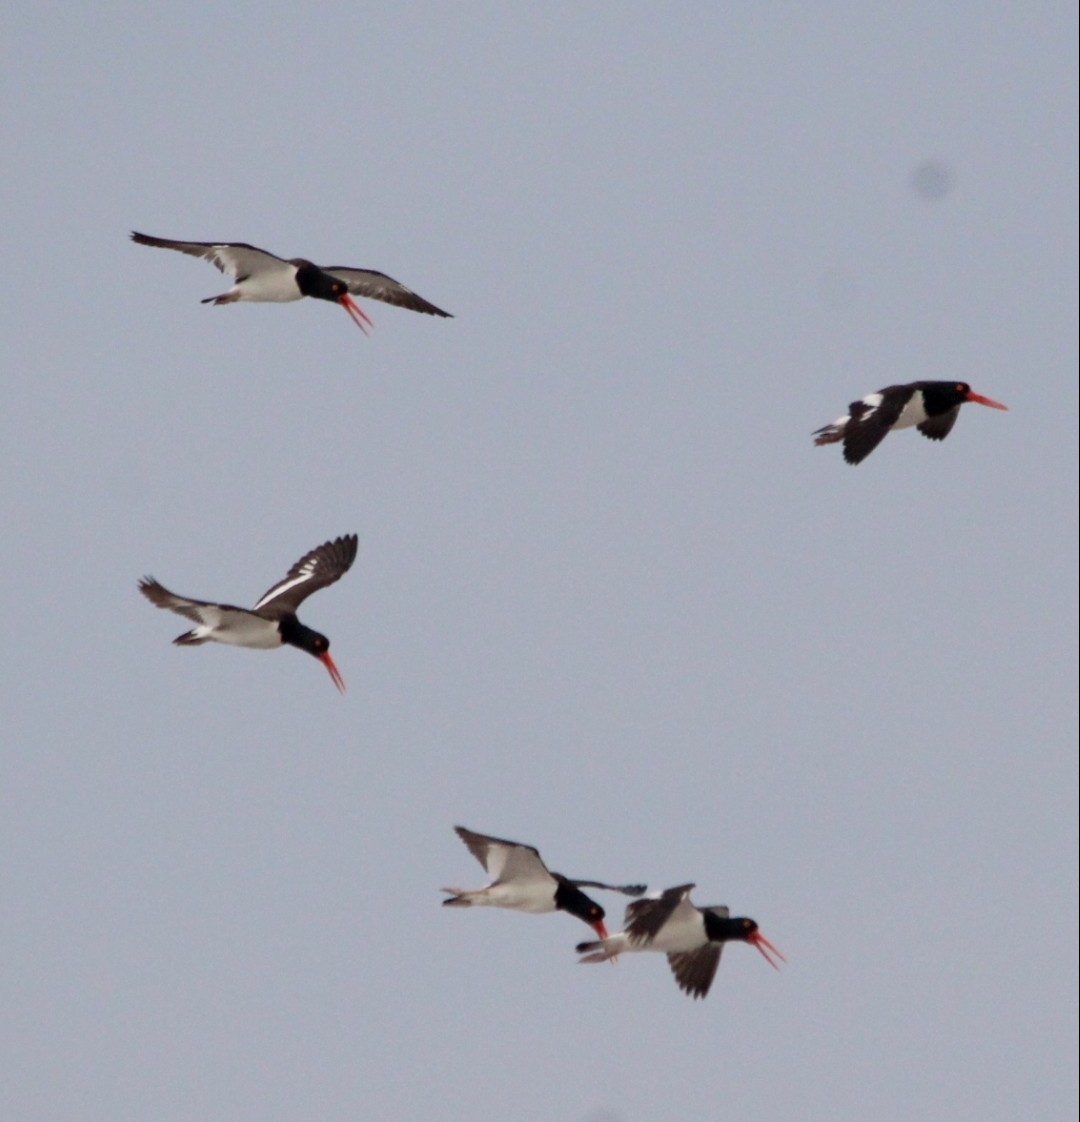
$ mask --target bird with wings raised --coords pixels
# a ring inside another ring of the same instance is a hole
[[[731,918],[727,906],[696,907],[688,898],[695,885],[687,884],[665,890],[657,895],[631,902],[626,909],[623,930],[598,941],[579,943],[576,949],[583,963],[605,962],[624,952],[653,951],[665,954],[680,989],[696,998],[703,998],[711,987],[725,943],[738,940],[753,945],[773,967],[778,969],[769,952],[784,960],[784,956],[761,934],[755,921],[744,917]]]
[[[325,543],[310,551],[292,566],[286,576],[270,588],[251,609],[187,598],[173,594],[152,577],[143,577],[138,588],[157,607],[171,610],[194,622],[197,626],[173,640],[178,645],[199,645],[210,641],[257,649],[270,649],[290,645],[307,652],[323,663],[340,692],[345,692],[344,682],[329,653],[329,639],[299,622],[296,613],[299,605],[311,594],[337,581],[352,565],[358,550],[358,536],[350,534]]]
[[[549,870],[534,847],[485,835],[457,826],[455,831],[491,878],[488,885],[480,889],[444,888],[449,897],[442,904],[456,907],[491,906],[533,913],[563,911],[580,919],[594,928],[603,940],[607,935],[604,909],[580,889],[591,888],[636,896],[645,891],[646,885],[617,886],[591,880],[572,879]]]

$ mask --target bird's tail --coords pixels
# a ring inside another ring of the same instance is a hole
[[[194,629],[176,637],[173,641],[175,645],[200,645],[208,641],[208,639],[205,634],[200,634],[198,629]]]
[[[578,946],[574,948],[582,957],[578,959],[578,963],[606,963],[608,959],[608,953],[603,948],[602,942],[579,942]],[[591,950],[591,954],[586,953]]]
[[[814,445],[819,446],[839,442],[843,439],[851,415],[846,415],[812,433],[815,438]]]
[[[203,299],[199,302],[206,304],[218,305],[227,304],[240,300],[240,295],[230,290],[229,292],[213,297]]]
[[[461,888],[443,888],[439,890],[449,894],[449,897],[441,902],[445,906],[468,907],[474,905],[473,893],[469,890]]]
[[[584,957],[579,959],[579,963],[598,963],[607,961],[614,962],[620,953],[628,948],[625,937],[621,932],[602,940],[580,942],[575,948],[576,952]]]

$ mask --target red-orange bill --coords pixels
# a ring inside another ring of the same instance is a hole
[[[1007,406],[1003,404],[976,393],[969,391],[966,400],[986,406],[1001,410],[1008,410]]]
[[[348,312],[353,320],[361,329],[366,334],[368,334],[368,326],[373,326],[372,321],[360,307],[347,293],[339,298],[339,302],[344,309]]]
[[[344,693],[346,689],[344,681],[332,659],[328,652],[324,652],[322,655],[318,656],[320,661],[325,665],[335,685],[340,692]]]
[[[756,947],[770,965],[779,971],[779,966],[770,956],[769,951],[782,961],[786,962],[786,957],[759,932],[755,932],[751,936],[749,941]]]

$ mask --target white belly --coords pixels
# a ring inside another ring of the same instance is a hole
[[[665,924],[661,930],[645,949],[667,953],[677,953],[695,950],[708,942],[701,913],[696,912],[685,918],[675,916]]]
[[[277,624],[247,612],[205,604],[201,610],[202,623],[193,630],[198,637],[226,644],[258,649],[275,649],[283,644]]]
[[[902,410],[900,416],[894,425],[893,429],[901,429],[914,426],[922,423],[928,419],[921,392],[915,392]]]
[[[535,914],[555,911],[554,894],[547,886],[521,886],[513,884],[493,885],[486,891],[487,903],[493,906],[509,908]]]
[[[240,300],[260,302],[288,302],[301,299],[302,295],[296,283],[296,266],[287,264],[283,267],[255,273],[233,287]]]

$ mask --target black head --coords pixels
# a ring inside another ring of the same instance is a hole
[[[706,933],[710,940],[719,942],[734,941],[750,941],[759,928],[754,920],[744,917],[729,918],[718,915],[710,907],[703,910]]]
[[[351,297],[347,283],[334,275],[303,259],[294,259],[291,263],[297,266],[296,283],[302,295],[337,303],[343,307],[358,326],[366,333],[371,320]]]
[[[972,402],[1003,410],[1008,408],[998,402],[973,392],[969,384],[965,382],[925,382],[921,384],[927,416],[938,416],[947,412],[966,402]]]
[[[329,653],[329,640],[323,635],[303,625],[293,614],[283,618],[279,623],[279,629],[283,642],[311,654],[325,665],[335,685],[341,692],[345,692],[345,684]]]
[[[967,383],[957,382],[932,381],[923,383],[921,387],[926,411],[929,416],[938,416],[951,410],[966,401],[971,389]]]
[[[582,920],[594,928],[601,939],[609,937],[604,922],[605,910],[568,880],[554,873],[558,882],[554,898],[556,909],[564,911]]]
[[[293,264],[297,266],[296,283],[302,295],[337,302],[348,292],[345,282],[330,275],[309,261],[302,259],[294,259]]]
[[[770,956],[770,951],[783,961],[784,957],[760,932],[757,922],[747,917],[738,917],[730,918],[718,915],[710,908],[702,909],[706,934],[710,941],[722,943],[732,941],[742,941],[755,946],[771,965],[778,969],[777,965]]]

